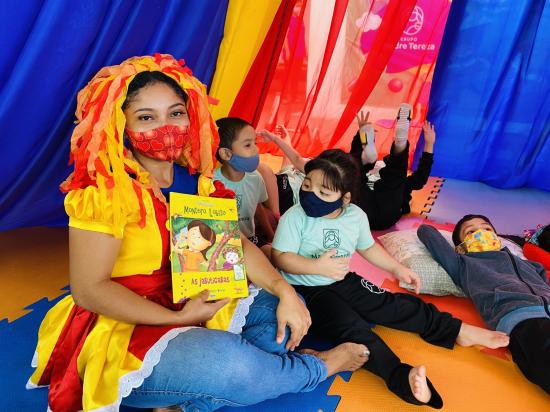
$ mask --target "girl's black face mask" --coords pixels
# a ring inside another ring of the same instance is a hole
[[[328,202],[321,199],[313,192],[300,189],[299,195],[300,203],[303,209],[307,216],[312,217],[319,217],[327,215],[333,212],[339,208],[343,206],[343,201],[342,197],[332,202]]]

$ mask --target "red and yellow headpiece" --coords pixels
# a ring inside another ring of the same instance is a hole
[[[91,185],[95,186],[106,195],[108,190],[121,215],[136,207],[143,209],[141,198],[141,190],[151,187],[149,174],[140,167],[123,144],[124,131],[126,120],[122,110],[129,84],[138,73],[146,71],[159,71],[173,78],[189,96],[187,107],[189,113],[191,138],[177,163],[187,167],[191,173],[199,172],[207,177],[211,177],[215,162],[215,151],[219,142],[217,130],[208,108],[208,98],[205,85],[193,76],[191,70],[185,66],[182,60],[177,60],[167,54],[157,54],[153,56],[133,57],[118,65],[102,68],[78,94],[76,116],[78,121],[71,138],[71,162],[74,162],[74,171],[60,187],[63,192],[84,188]],[[129,177],[128,170],[134,175],[135,179]],[[146,212],[142,210],[143,221]],[[116,187],[115,191],[109,190]]]

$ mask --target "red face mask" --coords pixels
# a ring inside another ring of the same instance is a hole
[[[142,154],[150,158],[166,161],[175,161],[181,156],[185,144],[189,138],[189,126],[164,125],[155,129],[143,132],[136,132],[126,129],[125,131],[130,141],[133,148]]]

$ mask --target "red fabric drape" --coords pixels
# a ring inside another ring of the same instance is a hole
[[[270,28],[237,96],[234,101],[229,114],[230,117],[239,117],[249,122],[254,125],[257,125],[266,96],[273,77],[279,55],[283,46],[287,30],[296,0],[282,0]]]
[[[415,6],[417,0],[391,0],[389,4],[381,24],[377,32],[374,42],[352,92],[348,102],[342,114],[331,139],[329,143],[329,147],[335,146],[342,136],[353,120],[356,114],[361,108],[377,83],[389,60]]]
[[[297,1],[288,26],[285,44],[276,64],[270,66],[276,68],[267,95],[258,126],[262,128],[273,129],[276,124],[283,124],[290,130],[293,144],[304,156],[312,156],[329,147],[341,147],[346,149],[352,136],[342,141],[342,136],[378,81],[391,56],[417,0],[376,0],[370,1],[348,0],[335,0],[334,4],[314,2]],[[369,30],[377,32],[365,61],[359,50],[359,40],[362,33]],[[273,143],[261,145],[262,152],[280,153]],[[344,75],[355,80],[351,95],[343,80]],[[383,16],[378,27],[370,27],[371,19],[375,19]],[[355,24],[355,19],[363,13],[363,20],[359,25]],[[353,63],[348,59],[355,54],[360,54]]]
[[[315,87],[314,92],[310,91],[305,101],[303,109],[298,122],[297,130],[302,131],[307,124],[314,106],[317,101],[321,87],[325,78],[334,50],[346,12],[348,5],[348,0],[336,0],[334,6],[331,23],[328,35],[324,54],[318,78],[315,83]],[[306,8],[302,8],[300,17],[303,21],[303,13]],[[294,134],[299,138],[300,132]],[[292,87],[292,83],[286,83]],[[297,43],[296,39],[293,43]]]
[[[417,0],[416,4],[403,33],[395,48],[385,69],[366,101],[364,106],[371,110],[371,118],[375,122],[377,131],[376,141],[379,153],[382,157],[389,152],[394,135],[393,127],[396,109],[401,102],[408,102],[413,108],[413,117],[409,134],[409,139],[411,143],[410,158],[414,156],[415,146],[419,139],[423,122],[428,111],[429,96],[437,57],[444,29],[450,8],[450,2],[441,0]],[[363,34],[361,44],[362,48],[369,47],[369,38]],[[344,140],[349,132],[343,136]]]
[[[414,114],[410,135],[412,155],[425,117],[434,66],[444,26],[450,6],[448,0],[335,0],[331,2],[303,1],[297,0],[289,21],[285,40],[280,55],[271,54],[272,80],[263,99],[255,103],[249,100],[249,109],[262,112],[257,127],[273,130],[277,124],[283,124],[289,129],[294,147],[304,156],[311,157],[330,147],[339,147],[347,151],[355,130],[354,115],[363,108],[371,111],[370,119],[374,122],[378,132],[376,141],[380,157],[387,153],[393,139],[393,128],[396,111],[401,102],[409,102],[413,107]],[[259,145],[262,152],[282,154],[273,143]],[[254,115],[254,126],[257,119]]]

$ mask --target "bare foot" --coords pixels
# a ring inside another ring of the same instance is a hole
[[[493,331],[468,324],[463,322],[459,333],[456,340],[456,343],[462,346],[466,346],[481,345],[493,349],[507,346],[509,343],[509,338],[504,332]]]
[[[347,342],[339,345],[332,349],[327,351],[317,352],[310,350],[310,353],[324,361],[327,367],[327,375],[330,376],[336,373],[346,371],[354,371],[360,368],[368,360],[369,352],[366,346]]]
[[[420,365],[415,367],[410,370],[409,375],[409,383],[413,394],[418,401],[425,403],[429,402],[432,396],[431,390],[429,388],[427,384],[426,374],[426,370],[425,366]]]
[[[312,355],[318,357],[320,352],[313,349],[305,348],[307,349],[303,349],[299,350],[299,354],[300,353]]]

